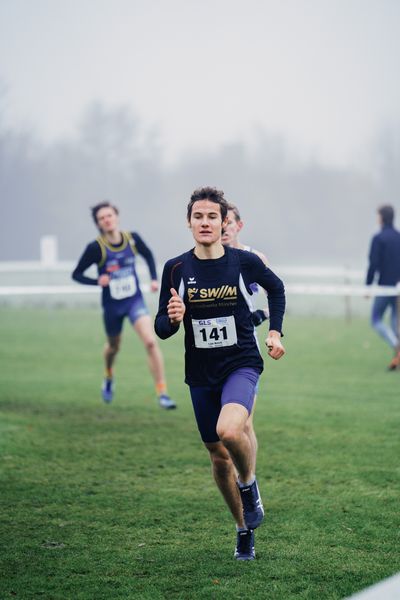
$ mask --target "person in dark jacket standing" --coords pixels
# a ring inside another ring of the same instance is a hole
[[[263,368],[263,362],[252,319],[252,284],[257,283],[267,291],[270,314],[270,328],[266,342],[269,356],[277,361],[286,353],[281,341],[282,322],[285,308],[285,296],[283,282],[253,253],[222,245],[222,229],[227,223],[228,204],[222,191],[209,187],[197,189],[192,195],[187,210],[187,217],[196,247],[166,262],[163,272],[158,313],[155,322],[155,330],[160,338],[165,339],[177,333],[182,323],[185,331],[185,381],[189,386],[194,411],[200,435],[210,455],[215,481],[236,522],[237,532],[237,543],[234,556],[238,560],[251,560],[255,559],[254,542],[254,529],[260,525],[265,515],[255,475],[254,453],[249,433],[248,422],[252,415],[257,383]]]
[[[381,231],[372,238],[369,256],[369,265],[366,280],[367,285],[373,284],[376,278],[379,286],[396,286],[400,281],[400,232],[394,228],[394,208],[389,205],[383,205],[378,210],[378,217]],[[372,326],[377,332],[390,346],[394,352],[394,356],[389,365],[387,370],[395,370],[400,368],[400,347],[397,296],[383,296],[375,296],[372,308],[371,319]],[[390,325],[385,324],[384,317],[388,310],[390,314]]]

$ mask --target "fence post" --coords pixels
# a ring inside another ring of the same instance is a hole
[[[57,236],[53,235],[45,235],[40,238],[40,255],[41,265],[49,267],[53,267],[57,264],[58,260],[58,240]]]

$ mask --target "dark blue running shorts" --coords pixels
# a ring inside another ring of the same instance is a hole
[[[138,294],[131,302],[122,302],[118,306],[112,305],[104,307],[103,318],[106,332],[109,337],[114,337],[120,335],[122,329],[124,317],[128,317],[131,323],[134,324],[136,320],[144,315],[148,315],[149,313],[144,301],[142,294]]]
[[[255,396],[257,392],[259,373],[255,370],[251,368],[240,368],[229,375],[221,387],[200,386],[190,387],[191,397],[198,428],[203,442],[210,443],[219,441],[216,429],[217,423],[222,406],[229,403],[236,403],[245,407],[250,415],[253,405]]]

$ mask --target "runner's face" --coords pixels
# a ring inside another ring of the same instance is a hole
[[[97,213],[96,217],[98,226],[103,233],[110,233],[116,230],[118,226],[118,215],[112,207],[105,207],[100,209]]]
[[[239,232],[241,228],[241,221],[236,221],[234,212],[232,210],[228,210],[227,221],[223,228],[224,232],[222,236],[222,242],[224,245],[231,246],[237,243],[237,237]]]
[[[208,200],[198,200],[193,205],[189,225],[196,243],[206,246],[211,246],[211,245],[221,241],[221,233],[222,225],[221,210],[219,205]]]

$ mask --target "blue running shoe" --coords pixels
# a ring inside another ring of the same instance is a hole
[[[169,396],[165,394],[161,394],[159,397],[159,401],[160,407],[168,410],[177,408],[175,403]]]
[[[250,529],[243,531],[237,531],[237,542],[235,551],[234,556],[237,560],[255,560],[254,535],[254,531]]]
[[[252,484],[241,488],[238,482],[243,508],[244,520],[248,529],[251,530],[257,528],[261,523],[264,517],[264,510],[261,498],[260,496],[256,479]]]
[[[114,386],[113,379],[105,378],[103,382],[102,389],[102,397],[104,401],[104,402],[109,403],[112,401],[114,392]]]

